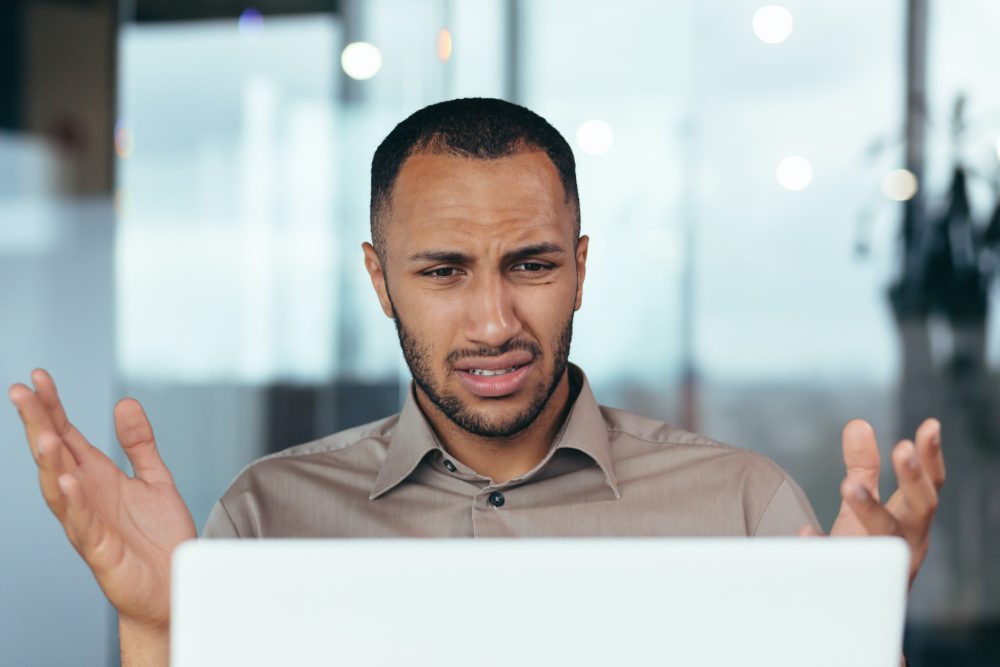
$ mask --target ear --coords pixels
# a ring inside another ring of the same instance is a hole
[[[363,242],[362,247],[364,255],[364,263],[381,306],[384,313],[388,318],[393,318],[393,311],[386,284],[386,280],[382,265],[377,253],[372,245],[367,242]]]
[[[576,250],[577,286],[574,310],[579,310],[582,305],[582,297],[584,281],[586,273],[586,264],[589,241],[589,237],[585,235],[579,238]]]

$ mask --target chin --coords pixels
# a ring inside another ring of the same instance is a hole
[[[513,437],[527,429],[533,424],[544,410],[545,405],[540,402],[545,393],[530,393],[523,391],[516,394],[500,397],[488,397],[470,396],[469,400],[462,400],[461,413],[452,415],[452,420],[466,431],[481,436],[501,439]]]

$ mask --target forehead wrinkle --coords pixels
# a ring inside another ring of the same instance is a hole
[[[553,198],[543,191],[524,192],[516,188],[511,189],[494,187],[484,188],[474,188],[482,192],[468,192],[471,188],[460,188],[436,187],[423,190],[408,202],[409,215],[423,216],[439,214],[447,215],[450,211],[491,213],[498,212],[509,212],[522,215],[551,215],[556,217],[565,204],[560,200]]]
[[[424,223],[416,221],[407,235],[429,245],[447,245],[449,241],[461,243],[465,245],[523,245],[550,240],[555,241],[559,236],[553,221],[527,220],[520,218],[507,218],[500,220],[468,219],[463,217],[449,219],[446,224],[441,224],[445,220],[440,218]]]
[[[512,232],[512,228],[534,229],[558,226],[558,219],[540,212],[505,209],[490,209],[472,208],[463,206],[441,208],[411,218],[410,223],[414,231],[418,230],[422,233],[441,231],[454,231],[459,232],[464,229],[474,229],[480,234],[502,229],[508,234]]]
[[[399,231],[404,232],[399,236],[413,238],[460,236],[491,236],[499,234],[512,239],[523,238],[525,234],[534,234],[542,230],[551,230],[559,234],[561,220],[558,211],[538,207],[504,206],[478,206],[472,205],[428,202],[431,206],[415,208],[409,216],[400,211],[399,217],[393,221]]]
[[[515,231],[496,228],[491,232],[484,233],[480,230],[470,227],[459,229],[453,228],[443,233],[431,235],[416,234],[419,243],[409,249],[407,256],[410,261],[431,261],[418,257],[422,253],[453,253],[456,257],[460,256],[464,257],[463,261],[473,265],[483,262],[490,264],[509,259],[512,253],[520,249],[534,246],[549,245],[565,249],[565,241],[557,234],[552,234],[550,230],[541,225],[529,224],[518,224]]]

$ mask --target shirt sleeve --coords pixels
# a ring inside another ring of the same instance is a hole
[[[214,506],[202,530],[201,538],[237,538],[241,537],[233,521],[220,499]]]
[[[752,535],[757,536],[795,536],[803,525],[810,525],[819,530],[820,525],[808,500],[801,488],[791,478],[786,475],[768,503]]]

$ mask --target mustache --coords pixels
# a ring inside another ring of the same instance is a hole
[[[478,348],[465,350],[454,350],[447,355],[445,361],[448,366],[454,366],[460,359],[471,358],[496,357],[515,350],[524,351],[531,353],[533,357],[539,357],[543,355],[540,347],[537,342],[525,340],[514,339],[505,343],[499,347],[482,346]]]

